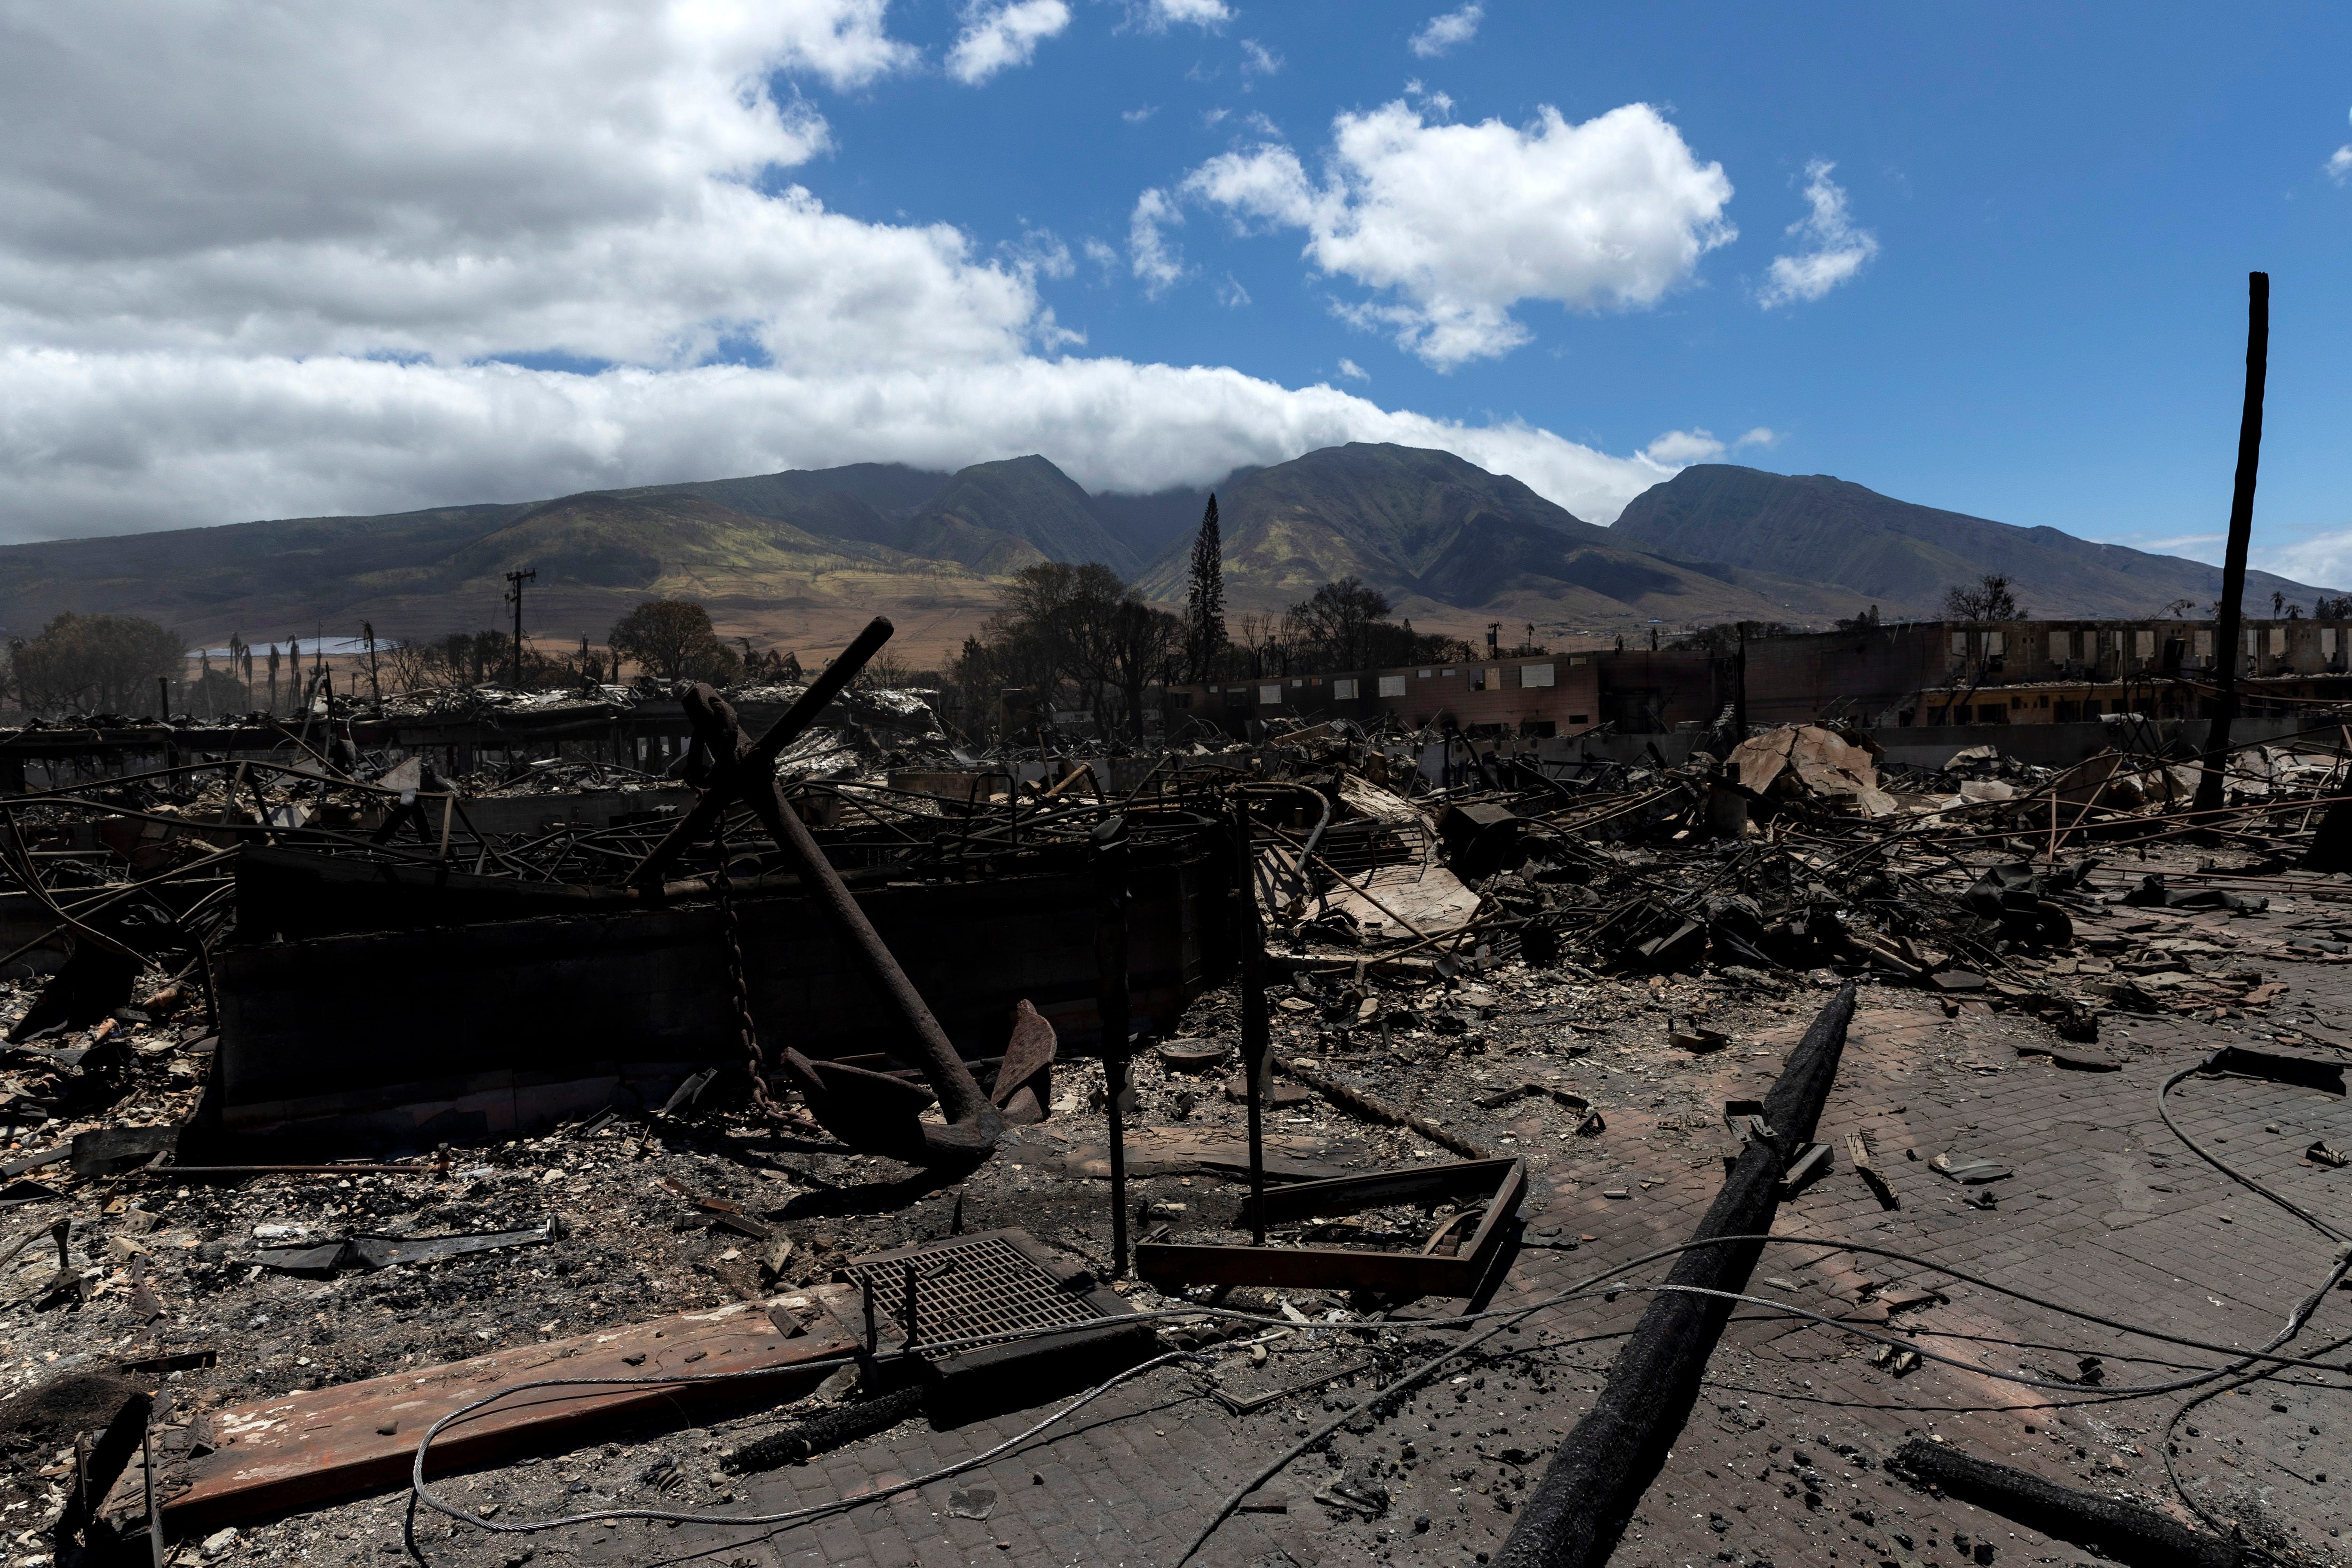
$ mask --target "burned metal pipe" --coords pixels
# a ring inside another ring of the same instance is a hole
[[[1620,1354],[1591,1411],[1570,1434],[1526,1501],[1497,1558],[1498,1568],[1597,1568],[1605,1562],[1685,1420],[1733,1303],[1720,1296],[1693,1293],[1740,1291],[1760,1255],[1760,1241],[1698,1247],[1684,1253],[1668,1278],[1672,1288],[1656,1295]],[[1764,1104],[1768,1136],[1749,1141],[1694,1237],[1693,1241],[1769,1233],[1778,1208],[1780,1179],[1790,1159],[1809,1144],[1837,1070],[1855,1004],[1856,987],[1849,982],[1813,1021]]]

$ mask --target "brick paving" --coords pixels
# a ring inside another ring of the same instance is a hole
[[[2147,1020],[2110,1030],[2128,1065],[2113,1074],[2071,1071],[2014,1051],[2039,1026],[2006,1016],[1948,1020],[1915,994],[1871,991],[1818,1135],[1839,1150],[1836,1170],[1783,1206],[1778,1234],[1861,1241],[1935,1258],[2070,1305],[2236,1346],[2261,1343],[2327,1269],[2331,1247],[2310,1228],[2194,1158],[2157,1120],[2154,1094],[2165,1077],[2221,1043],[2264,1043],[2215,1026]],[[1743,1310],[1717,1352],[1696,1411],[1612,1559],[1616,1564],[1962,1563],[2080,1563],[2084,1553],[1894,1480],[1879,1465],[1908,1436],[1927,1434],[2072,1485],[2167,1498],[2158,1444],[2179,1396],[2053,1394],[1929,1363],[1900,1377],[1871,1364],[1871,1345]],[[578,1553],[582,1563],[1169,1564],[1236,1481],[1325,1414],[1321,1395],[1239,1418],[1193,1394],[1196,1377],[1169,1369],[1091,1407],[1076,1430],[967,1474],[825,1522],[757,1538],[706,1527],[630,1527]],[[1369,1432],[1346,1432],[1268,1486],[1288,1511],[1234,1516],[1194,1561],[1242,1568],[1347,1563],[1471,1563],[1500,1546],[1519,1498],[1591,1395],[1646,1298],[1632,1293],[1547,1312],[1508,1341],[1512,1353],[1465,1363]],[[1549,1156],[1531,1202],[1531,1237],[1496,1305],[1532,1300],[1690,1232],[1717,1189],[1722,1139],[1623,1116],[1601,1141]],[[2352,1471],[2338,1379],[2296,1375],[2207,1402],[2179,1442],[2182,1477],[2206,1504],[2331,1561],[2344,1521],[2336,1483]],[[1992,1369],[2078,1377],[2089,1354],[2105,1385],[2162,1381],[2209,1358],[2105,1331],[1887,1258],[1772,1248],[1750,1289],[1862,1321],[1884,1321],[1855,1296],[1862,1283],[1941,1283],[1949,1301],[1900,1315],[1923,1343]],[[2182,1126],[2307,1208],[2346,1215],[2347,1174],[2301,1162],[2309,1142],[2352,1142],[2352,1112],[2343,1100],[2254,1079],[2195,1078],[2175,1093]],[[765,1511],[817,1502],[868,1482],[972,1455],[1023,1428],[1034,1412],[940,1434],[912,1425],[820,1463],[753,1479],[740,1500]],[[1357,1520],[1310,1500],[1340,1468],[1378,1462],[1395,1495],[1385,1517]],[[1993,1211],[1978,1210],[1927,1162],[1945,1151],[2010,1164]],[[1864,1131],[1899,1208],[1887,1211],[1845,1164],[1846,1131]],[[2303,1344],[2352,1333],[2352,1295],[2324,1305]],[[1726,1097],[1765,1080],[1751,1063],[1730,1060],[1706,1070]],[[985,1521],[956,1517],[948,1499],[981,1489],[996,1494]],[[2314,994],[2352,1003],[2332,970],[2311,972]],[[1518,1128],[1522,1144],[1544,1147],[1545,1120],[1532,1112]]]
[[[1783,1205],[1777,1234],[1864,1242],[1932,1258],[2075,1307],[2234,1346],[2262,1343],[2328,1269],[2332,1243],[2192,1155],[2158,1120],[2155,1093],[2166,1077],[2221,1044],[2257,1045],[2293,1017],[2318,1025],[2352,1012],[2352,975],[2330,966],[2286,964],[2294,990],[2272,1020],[2107,1019],[2119,1072],[2073,1071],[2015,1049],[2050,1038],[2032,1018],[2005,1014],[1948,1018],[1922,994],[1870,987],[1818,1136],[1837,1150],[1833,1171]],[[2085,1380],[2058,1394],[1931,1362],[1902,1375],[1873,1363],[1874,1344],[1753,1308],[1735,1315],[1690,1420],[1611,1560],[1621,1565],[2079,1563],[2087,1553],[1895,1480],[1882,1463],[1909,1436],[1932,1436],[2069,1485],[2132,1494],[2180,1514],[2160,1460],[2167,1421],[2189,1395],[2114,1394],[2115,1385],[2163,1381],[2215,1358],[2105,1331],[1891,1258],[1773,1247],[1749,1289],[1863,1323],[1887,1324],[1864,1286],[1937,1284],[1948,1300],[1895,1315],[1890,1329],[1981,1369]],[[423,1515],[416,1537],[427,1563],[737,1565],[1172,1564],[1222,1497],[1278,1450],[1365,1390],[1339,1386],[1239,1417],[1202,1394],[1200,1373],[1171,1367],[1103,1398],[1050,1437],[966,1474],[819,1521],[762,1533],[736,1527],[633,1523],[526,1538],[486,1538]],[[1632,1292],[1547,1310],[1424,1388],[1402,1408],[1298,1460],[1258,1496],[1286,1510],[1235,1515],[1193,1561],[1216,1568],[1307,1568],[1347,1563],[1474,1564],[1498,1547],[1556,1443],[1583,1411],[1648,1297]],[[1691,1232],[1717,1187],[1727,1135],[1637,1110],[1613,1110],[1600,1139],[1561,1140],[1556,1116],[1532,1100],[1512,1130],[1533,1169],[1528,1240],[1494,1304],[1530,1303]],[[2205,1401],[2177,1433],[2181,1479],[2205,1506],[2317,1563],[2342,1563],[2352,1447],[2343,1377],[2297,1373]],[[2263,1080],[2194,1077],[2175,1091],[2176,1114],[2190,1134],[2333,1224],[2352,1214],[2352,1173],[2303,1162],[2313,1139],[2352,1147],[2352,1107],[2342,1098]],[[978,1454],[1035,1421],[1034,1410],[940,1433],[913,1423],[804,1465],[735,1480],[728,1509],[769,1511],[823,1502]],[[1768,1086],[1795,1027],[1678,1068],[1717,1103]],[[1313,1500],[1341,1470],[1384,1479],[1392,1505],[1369,1520]],[[1989,1211],[1927,1163],[1944,1152],[2010,1165]],[[402,1500],[380,1500],[316,1515],[323,1531],[381,1532]],[[1845,1133],[1865,1132],[1898,1207],[1886,1210],[1847,1165]],[[2324,1302],[2296,1349],[2352,1335],[2352,1291]],[[1274,1366],[1323,1370],[1354,1343],[1279,1346]],[[478,1482],[538,1513],[548,1494],[511,1474]],[[1448,1335],[1400,1324],[1416,1360]]]

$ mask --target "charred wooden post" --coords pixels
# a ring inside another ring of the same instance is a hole
[[[1592,1408],[1568,1436],[1541,1480],[1530,1492],[1497,1559],[1500,1568],[1596,1568],[1609,1558],[1623,1527],[1683,1426],[1733,1302],[1695,1290],[1736,1291],[1743,1288],[1762,1249],[1757,1240],[1695,1247],[1683,1254],[1668,1278],[1669,1289],[1658,1293],[1616,1360]],[[1814,1020],[1763,1104],[1767,1134],[1749,1141],[1693,1238],[1695,1242],[1769,1233],[1780,1198],[1780,1179],[1790,1159],[1809,1144],[1836,1072],[1855,1005],[1856,988],[1849,982]]]
[[[2193,801],[2198,813],[2216,812],[2222,806],[2224,776],[2231,726],[2236,714],[2241,622],[2262,429],[2267,350],[2269,281],[2266,272],[2249,273],[2249,320],[2243,403],[2221,598],[2216,622],[2216,713],[2209,728],[2203,767]]]
[[[119,1408],[97,1441],[83,1456],[61,1515],[55,1527],[55,1538],[59,1545],[79,1544],[97,1521],[101,1505],[134,1455],[140,1452],[146,1436],[153,1398],[144,1392],[132,1394]]]
[[[1112,1274],[1123,1279],[1129,1268],[1123,1099],[1128,1088],[1129,1010],[1127,917],[1128,837],[1125,817],[1113,816],[1096,826],[1090,837],[1097,900],[1097,952],[1098,970],[1097,1007],[1105,1072],[1112,1215]]]
[[[1254,1246],[1265,1243],[1263,1106],[1269,1063],[1270,1025],[1265,993],[1265,952],[1255,889],[1249,807],[1245,795],[1235,794],[1233,809],[1236,869],[1234,932],[1238,948],[1250,1184]]]
[[[2231,1540],[2190,1530],[2165,1515],[2130,1502],[2053,1484],[2024,1471],[1969,1455],[1947,1445],[1913,1438],[1897,1452],[1893,1467],[1963,1501],[1991,1510],[2037,1531],[2094,1551],[2133,1568],[2236,1568],[2246,1559],[2242,1549]]]

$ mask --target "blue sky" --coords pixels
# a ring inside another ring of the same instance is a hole
[[[1634,450],[1665,429],[1775,430],[1780,440],[1737,457],[1780,471],[1833,473],[1909,500],[2129,542],[2217,535],[2226,521],[2242,384],[2246,271],[2272,272],[2274,325],[2259,524],[2271,546],[2352,524],[2352,189],[2325,167],[2352,133],[2352,11],[2341,6],[1485,6],[1471,38],[1432,58],[1409,42],[1442,6],[1294,4],[1240,12],[1219,34],[1143,30],[1119,7],[1076,5],[1067,32],[960,101],[926,80],[880,83],[834,112],[845,152],[803,177],[832,204],[873,218],[935,215],[1005,242],[1028,224],[1124,246],[1133,200],[1222,153],[1279,136],[1314,167],[1338,114],[1446,94],[1454,121],[1527,123],[1548,105],[1578,121],[1634,101],[1656,106],[1700,159],[1723,164],[1739,237],[1706,256],[1690,281],[1654,308],[1584,314],[1535,300],[1515,310],[1535,340],[1509,354],[1441,372],[1333,311],[1371,292],[1303,262],[1298,231],[1239,235],[1212,209],[1193,209],[1177,237],[1196,275],[1152,300],[1128,277],[1085,266],[1047,288],[1058,317],[1098,353],[1232,364],[1291,384],[1333,378],[1351,360],[1376,400],[1475,423],[1516,416],[1611,452]],[[1764,310],[1757,301],[1815,160],[1826,160],[1877,254],[1822,300]],[[959,28],[954,6],[908,11],[903,31],[943,48]],[[1252,41],[1282,62],[1271,75],[1249,66]]]
[[[1233,4],[1230,0],[796,0],[740,16],[649,0],[590,0],[390,21],[255,13],[202,26],[100,0],[79,8],[0,7],[0,195],[19,216],[1,239],[0,533],[16,539],[311,511],[356,511],[882,457],[940,465],[1041,449],[1095,489],[1188,481],[1347,437],[1444,444],[1599,519],[1690,459],[1836,474],[1910,500],[2210,557],[2226,520],[2250,267],[2272,272],[2274,330],[2256,558],[2331,585],[2352,583],[2352,510],[2343,489],[2352,343],[2352,11],[2332,7],[1604,7]]]

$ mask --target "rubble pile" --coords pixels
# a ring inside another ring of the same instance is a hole
[[[99,1561],[159,1531],[193,1561],[358,1561],[397,1547],[409,1466],[427,1428],[452,1473],[418,1497],[461,1540],[494,1521],[633,1510],[740,1515],[835,1447],[927,1450],[928,1431],[1137,1382],[1248,1425],[1244,1471],[1309,1438],[1296,1486],[1179,1510],[1203,1536],[1280,1511],[1369,1556],[1480,1562],[1607,1379],[1607,1356],[1656,1293],[1595,1215],[1742,1181],[1764,1216],[1842,1176],[1862,1213],[1895,1215],[1922,1169],[1961,1224],[2020,1185],[1958,1109],[1990,1073],[2124,1073],[2156,1058],[2151,1026],[2280,1051],[2348,1050],[2304,979],[2352,960],[2352,920],[2326,865],[2352,787],[2336,735],[2232,753],[2221,811],[2194,811],[2195,761],[2124,745],[2070,769],[2032,768],[1977,747],[1931,771],[1887,763],[1861,731],[1811,724],[1715,737],[1684,761],[1544,760],[1475,736],[1331,723],[1148,746],[960,746],[919,692],[845,691],[851,658],[807,687],[683,694],[694,742],[664,773],[568,758],[457,779],[320,730],[274,762],[204,763],[0,800],[15,966],[0,984],[0,1510],[15,1563]],[[1914,1331],[1958,1290],[1917,1258],[1748,1281],[1769,1306],[1831,1280],[1851,1296],[1798,1326],[1883,1384],[1899,1442],[1909,1376],[1967,1376],[1946,1339]],[[1812,1131],[1843,1050],[1953,1110],[1939,1151]],[[1822,1521],[1903,1563],[1950,1504],[1922,1488],[1820,1501],[1825,1482],[1774,1443],[1793,1529]],[[871,1467],[877,1490],[803,1511],[833,1516],[918,1488],[951,1519],[995,1530],[1024,1502],[911,1458]],[[404,988],[439,993],[443,1023],[457,1068],[362,1062]],[[593,790],[641,795],[643,810],[510,832],[472,823],[496,799]],[[438,954],[443,973],[350,973],[339,991],[297,990],[295,978],[394,952]],[[594,974],[642,949],[647,1012],[618,1021]],[[302,1093],[255,1065],[269,1041],[347,1076]],[[1728,1562],[1790,1551],[1731,1539],[1764,1520],[1691,1513]],[[2304,1503],[2231,1502],[2249,1538],[2285,1539]],[[1532,1291],[1528,1269],[1581,1249],[1600,1271],[1573,1290]],[[466,1403],[557,1375],[602,1384],[571,1402]],[[1986,1513],[1969,1513],[1942,1560],[1993,1561]],[[2200,1483],[2171,1508],[2203,1542],[2221,1500]],[[686,1020],[626,1061],[594,1037]],[[2320,1126],[2302,1167],[2325,1177],[2352,1138]],[[1698,1315],[1680,1352],[1704,1363],[1726,1321]],[[1496,1408],[1470,1436],[1451,1419],[1492,1382]],[[2095,1354],[2067,1371],[2035,1386],[2101,1388]],[[1752,1430],[1728,1384],[1713,1387],[1725,1433]],[[937,979],[966,947],[986,955],[950,996]],[[822,956],[830,967],[795,1005],[778,989]],[[1644,1258],[1688,1227],[1640,1229]],[[1084,1422],[1035,1441],[1087,1444]]]

